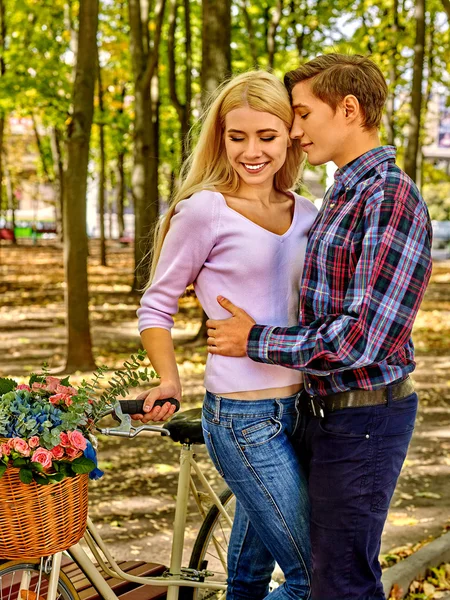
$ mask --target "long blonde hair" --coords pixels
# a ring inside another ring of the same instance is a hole
[[[148,287],[152,281],[163,243],[170,226],[170,221],[179,202],[202,190],[209,190],[232,194],[237,192],[239,185],[239,177],[229,162],[225,151],[224,134],[226,115],[234,109],[245,107],[272,114],[280,118],[289,130],[292,124],[293,114],[287,90],[278,78],[266,71],[251,71],[239,75],[221,84],[210,100],[202,117],[200,134],[194,150],[182,166],[179,187],[165,216],[159,223],[155,232],[155,239]],[[287,151],[285,163],[275,175],[274,188],[281,192],[285,192],[294,187],[300,176],[304,154],[298,140],[293,140]]]

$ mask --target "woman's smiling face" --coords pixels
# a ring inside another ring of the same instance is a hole
[[[273,181],[275,175],[283,165],[286,159],[287,148],[290,144],[289,132],[284,122],[278,117],[266,112],[261,112],[245,106],[231,111],[225,117],[225,147],[228,160],[242,181],[251,186],[262,186]]]

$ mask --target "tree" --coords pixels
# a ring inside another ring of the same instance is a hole
[[[218,86],[223,79],[231,74],[231,0],[203,0],[202,5],[202,51],[201,84],[203,98],[205,98],[216,90]]]
[[[159,212],[158,173],[157,99],[157,72],[160,38],[165,8],[166,0],[158,0],[154,12],[154,32],[152,41],[149,34],[149,23],[150,17],[148,3],[137,0],[129,0],[130,42],[134,83],[134,105],[135,109],[134,130],[134,160],[132,178],[132,190],[135,214],[135,271],[133,290],[138,291],[144,288],[148,278],[144,259],[148,252],[151,232],[156,224]],[[151,95],[151,84],[156,94]]]
[[[4,0],[0,0],[0,79],[3,79],[6,69],[4,57],[6,33],[5,10]],[[0,105],[0,212],[2,207],[3,191],[3,155],[5,116]]]
[[[417,0],[415,5],[416,31],[414,47],[414,56],[413,73],[411,97],[411,110],[410,123],[408,135],[408,140],[405,157],[405,171],[415,182],[417,178],[417,164],[418,157],[422,107],[422,89],[425,46],[425,15],[426,9],[425,0]]]
[[[202,25],[202,55],[201,78],[202,97],[204,104],[209,95],[214,92],[223,80],[231,74],[231,0],[203,0],[202,5],[203,20]],[[207,336],[206,320],[207,316],[203,310],[201,326],[196,336],[196,340],[204,340]]]
[[[192,62],[191,39],[190,8],[190,0],[183,0],[184,16],[185,53],[184,88],[184,102],[181,101],[178,94],[176,82],[177,78],[175,52],[175,38],[177,23],[177,16],[179,3],[178,0],[170,0],[169,7],[168,63],[169,87],[171,100],[177,112],[180,123],[181,139],[182,144],[181,159],[182,163],[186,159],[189,153],[189,139],[188,134],[190,127],[192,92]]]
[[[86,229],[86,199],[90,136],[93,117],[93,104],[96,75],[97,52],[96,39],[98,22],[99,0],[80,0],[79,11],[78,45],[73,92],[73,105],[72,114],[67,129],[67,169],[65,173],[64,224],[64,262],[65,268],[68,346],[65,371],[72,372],[76,370],[85,371],[95,369],[95,363],[92,353],[89,319],[89,302],[87,270],[88,243]]]

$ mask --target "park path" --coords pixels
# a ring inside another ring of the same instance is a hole
[[[421,398],[419,417],[409,453],[391,507],[383,538],[382,552],[386,553],[393,548],[418,543],[430,536],[439,535],[450,523],[450,496],[448,483],[450,471],[450,348],[448,343],[450,324],[450,262],[437,266],[417,323],[415,338],[418,354],[414,378]],[[137,557],[156,562],[169,560],[171,525],[176,491],[178,446],[160,437],[148,437],[129,441],[101,440],[99,456],[106,476],[91,485],[90,500],[93,517],[119,559]],[[18,376],[37,370],[44,360],[50,360],[51,366],[61,365],[65,350],[62,256],[60,249],[51,247],[24,248],[12,249],[0,243],[0,374]],[[109,249],[110,267],[98,267],[96,247],[90,254],[91,317],[94,348],[99,364],[118,366],[139,344],[135,314],[138,298],[129,293],[131,253],[112,245]],[[177,356],[184,385],[185,407],[201,406],[203,391],[204,348],[192,347],[185,343],[194,334],[199,322],[199,312],[194,300],[187,297],[176,320]],[[218,487],[222,485],[203,448],[199,447],[198,455],[202,465],[216,481]],[[187,531],[188,548],[193,544],[200,521],[194,516],[189,516]]]

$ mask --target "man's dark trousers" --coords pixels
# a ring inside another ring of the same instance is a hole
[[[388,509],[407,451],[414,427],[418,399],[415,393],[403,399],[392,400],[389,387],[387,404],[343,409],[325,414],[324,418],[305,416],[302,441],[302,451],[308,476],[311,505],[311,534],[313,567],[312,600],[373,600],[386,598],[380,581],[381,571],[378,559],[382,533]]]

